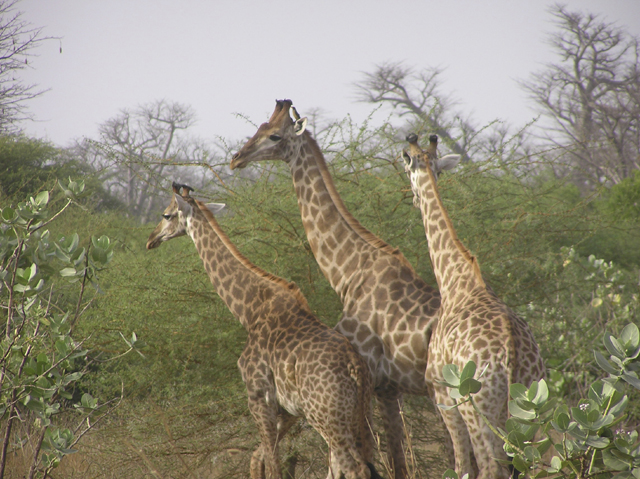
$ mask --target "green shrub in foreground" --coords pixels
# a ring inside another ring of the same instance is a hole
[[[640,443],[637,430],[625,431],[622,425],[629,399],[625,392],[627,385],[640,390],[640,332],[636,324],[628,324],[617,338],[606,332],[603,341],[609,355],[608,359],[598,351],[594,351],[596,363],[609,376],[592,384],[586,399],[582,399],[576,407],[570,407],[556,398],[551,397],[545,380],[535,381],[528,387],[517,383],[511,385],[509,407],[511,418],[506,422],[506,431],[495,425],[489,424],[474,403],[473,395],[481,389],[482,383],[475,378],[476,366],[472,360],[460,372],[457,366],[450,364],[443,367],[444,384],[451,388],[450,395],[459,404],[470,402],[494,433],[505,442],[504,450],[512,459],[513,466],[527,477],[578,478],[640,479]],[[457,474],[449,469],[442,477],[457,479]],[[548,462],[543,456],[552,448],[552,456]]]

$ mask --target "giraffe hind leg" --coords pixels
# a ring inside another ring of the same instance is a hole
[[[404,431],[403,422],[400,411],[402,400],[402,396],[398,394],[381,395],[375,395],[379,405],[388,446],[387,458],[394,472],[395,479],[405,479],[408,475],[405,456],[403,447],[404,441]]]
[[[460,478],[465,474],[469,474],[469,477],[475,477],[472,458],[473,452],[473,448],[466,422],[458,408],[446,410],[440,410],[441,415],[452,442],[455,461],[455,469]],[[445,389],[438,389],[435,392],[436,403],[450,406],[454,405],[454,402],[449,396]]]
[[[496,460],[509,460],[503,448],[503,441],[491,431],[482,418],[480,418],[469,404],[464,404],[460,408],[468,428],[478,469],[477,479],[508,479],[511,475],[507,467],[503,465]],[[501,397],[483,397],[479,394],[476,398],[476,404],[483,413],[492,424],[504,425],[506,421],[506,412],[495,406],[501,403]]]

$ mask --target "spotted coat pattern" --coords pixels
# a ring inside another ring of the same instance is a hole
[[[409,135],[409,151],[402,152],[416,201],[421,210],[432,263],[442,299],[439,320],[431,339],[427,375],[442,382],[442,366],[455,363],[461,370],[467,362],[473,360],[480,371],[487,368],[482,379],[482,389],[474,398],[478,407],[492,424],[504,428],[508,415],[509,385],[517,381],[526,385],[545,376],[545,367],[530,329],[526,323],[501,301],[483,279],[476,259],[459,240],[440,198],[436,184],[437,166],[436,154],[437,138],[434,134],[426,151],[419,148],[417,135]],[[507,460],[502,441],[492,432],[475,412],[470,404],[466,404],[441,413],[452,438],[455,455],[455,466],[459,476],[468,473],[470,478],[475,477],[474,457],[478,468],[477,477],[484,479],[503,478],[509,477],[509,471],[494,459]],[[438,403],[452,405],[447,388],[435,382],[435,396]]]
[[[439,294],[419,277],[400,251],[391,247],[362,226],[347,210],[336,189],[319,146],[305,128],[306,119],[300,118],[289,100],[278,101],[269,121],[261,125],[256,133],[232,159],[231,168],[243,168],[253,161],[282,160],[289,165],[304,227],[311,249],[324,275],[343,302],[343,316],[335,328],[347,337],[368,363],[374,378],[374,394],[379,404],[387,438],[389,463],[393,465],[397,479],[406,477],[403,422],[400,413],[402,394],[428,395],[430,382],[425,376],[429,343],[440,303]],[[295,121],[289,116],[292,111]]]
[[[373,454],[373,438],[369,426],[372,385],[370,375],[365,362],[344,337],[318,320],[312,313],[305,299],[295,284],[266,272],[249,262],[229,240],[208,208],[222,205],[207,205],[188,197],[188,187],[183,187],[183,195],[179,195],[181,185],[174,185],[174,196],[161,221],[149,237],[147,249],[158,247],[164,241],[187,234],[192,238],[213,286],[235,317],[242,323],[248,334],[247,342],[238,364],[247,389],[250,411],[258,427],[261,441],[259,448],[253,454],[250,467],[251,478],[281,478],[278,443],[300,415],[323,436],[330,449],[330,469],[327,478],[345,477],[349,479],[371,478],[369,464]]]

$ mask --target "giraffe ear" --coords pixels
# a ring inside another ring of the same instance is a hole
[[[226,204],[220,203],[207,203],[205,205],[210,212],[215,215],[220,212],[220,211],[226,207]]]
[[[411,157],[406,150],[403,149],[402,152],[402,157],[404,161],[406,169],[407,168],[412,169],[413,165],[413,161]]]
[[[307,123],[307,117],[305,117],[299,119],[295,121],[294,126],[294,130],[296,135],[298,136],[302,134],[303,134],[306,129]]]
[[[450,154],[438,159],[434,161],[434,172],[438,173],[442,171],[450,170],[457,166],[461,159],[461,155],[455,154]]]
[[[175,193],[174,197],[178,205],[178,209],[186,216],[191,211],[191,207],[180,195],[176,194]]]

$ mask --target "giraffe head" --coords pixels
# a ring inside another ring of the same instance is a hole
[[[291,100],[277,100],[275,109],[269,121],[261,125],[255,134],[233,157],[230,165],[231,169],[246,167],[248,163],[254,161],[275,160],[279,159],[287,161],[285,153],[296,137],[304,133],[307,123],[307,118],[300,118],[292,104]],[[290,118],[290,109],[293,115],[295,119]]]
[[[418,143],[418,136],[414,133],[410,133],[406,139],[409,143],[409,150],[403,150],[402,154],[405,164],[405,171],[409,177],[414,195],[413,201],[415,206],[419,208],[420,196],[420,192],[416,185],[418,185],[417,176],[425,172],[429,166],[435,181],[441,172],[452,169],[459,163],[461,156],[456,154],[450,154],[438,159],[437,156],[437,146],[438,138],[436,134],[429,136],[430,144],[425,150],[421,149]]]
[[[173,196],[169,205],[162,214],[162,219],[150,235],[146,245],[146,249],[153,249],[159,247],[162,242],[178,237],[183,236],[187,234],[188,221],[192,217],[193,209],[199,207],[194,199],[190,197],[189,192],[194,189],[186,185],[178,184],[174,182],[172,185],[173,191]],[[225,204],[210,203],[205,206],[214,214],[224,208]]]

